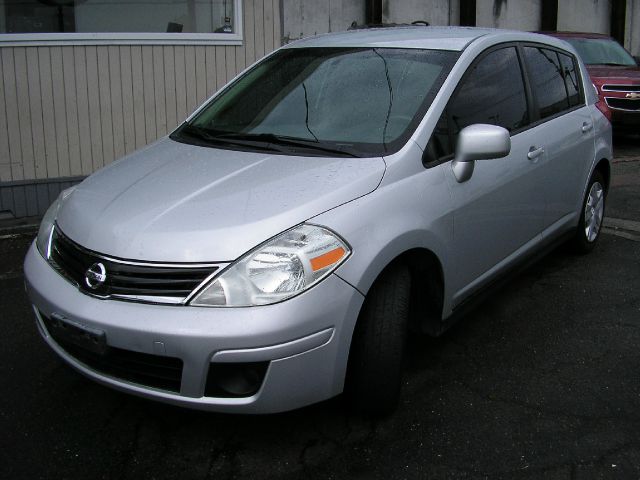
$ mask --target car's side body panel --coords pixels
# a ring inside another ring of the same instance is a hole
[[[462,183],[457,182],[450,168],[446,168],[448,180],[452,191],[454,214],[454,237],[451,242],[455,266],[452,303],[454,307],[475,290],[478,285],[477,279],[484,278],[486,273],[524,245],[540,237],[545,209],[545,155],[529,160],[528,153],[532,147],[541,148],[532,130],[527,130],[511,137],[511,153],[505,158],[477,161],[471,179]]]
[[[594,144],[595,146],[593,123],[590,112],[590,107],[585,106],[579,109],[569,112],[540,125],[535,129],[538,136],[544,139],[544,146],[546,153],[546,158],[544,168],[544,177],[539,187],[540,192],[544,191],[546,199],[546,206],[543,225],[546,228],[567,215],[576,213],[575,204],[576,198],[580,198],[583,186],[594,158]]]
[[[453,271],[451,248],[453,235],[453,217],[450,187],[446,179],[448,164],[427,170],[421,164],[422,151],[414,144],[410,142],[401,154],[411,158],[414,162],[391,163],[380,186],[373,192],[350,203],[328,211],[308,220],[313,223],[326,226],[340,233],[353,249],[352,257],[337,269],[336,274],[365,294],[382,271],[398,256],[410,250],[421,249],[433,252],[439,258],[445,277],[445,287],[453,284],[451,276]],[[379,221],[371,222],[372,215]],[[353,215],[354,211],[361,214]]]
[[[459,184],[452,174],[450,161],[439,166],[430,174],[434,179],[443,174],[447,180],[451,204],[441,205],[439,201],[444,194],[429,194],[433,208],[442,214],[445,208],[453,212],[441,225],[410,218],[410,205],[394,211],[394,203],[378,207],[377,201],[394,181],[394,172],[409,170],[394,168],[397,162],[406,163],[405,150],[386,158],[387,171],[378,190],[356,202],[359,208],[384,212],[384,249],[368,252],[367,245],[359,246],[360,232],[367,231],[367,226],[341,216],[349,214],[337,208],[314,219],[346,233],[358,246],[359,254],[339,268],[338,274],[365,294],[377,277],[391,261],[410,249],[425,248],[436,254],[443,268],[444,282],[443,319],[447,318],[455,308],[480,289],[554,239],[575,228],[586,185],[598,159],[610,159],[612,155],[607,121],[593,105],[597,100],[583,64],[578,60],[585,106],[536,124],[512,137],[512,155],[504,159],[477,162],[471,180],[465,184]],[[481,53],[502,44],[531,44],[532,39],[542,41],[548,46],[570,52],[572,48],[560,40],[547,42],[547,38],[523,38],[518,34],[509,34],[499,40],[487,37],[478,38],[464,51],[413,137],[420,148],[424,148],[438,119],[466,71]],[[545,153],[536,161],[527,158],[527,150],[537,144],[543,138]],[[409,198],[419,198],[420,188],[406,188]],[[405,223],[412,225],[410,236],[400,218],[406,217]],[[396,176],[406,182],[405,173]],[[419,176],[421,172],[412,170],[412,175]],[[492,191],[497,184],[504,188]],[[515,167],[514,160],[522,163]]]

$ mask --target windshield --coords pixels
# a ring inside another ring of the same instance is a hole
[[[621,65],[622,66],[636,66],[636,62],[633,58],[622,46],[612,39],[600,38],[583,38],[567,37],[563,39],[570,43],[576,50],[585,64]]]
[[[271,150],[284,154],[305,154],[329,156],[379,156],[397,151],[407,141],[428,108],[458,56],[457,52],[411,49],[369,48],[291,48],[281,50],[258,64],[228,87],[208,104],[188,123],[183,124],[171,137],[179,141],[232,149],[251,150]]]

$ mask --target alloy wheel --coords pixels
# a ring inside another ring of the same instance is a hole
[[[592,184],[586,201],[584,214],[585,218],[584,225],[586,238],[588,242],[593,242],[598,236],[602,222],[604,211],[604,191],[602,185],[597,181]]]

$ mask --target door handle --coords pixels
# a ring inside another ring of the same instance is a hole
[[[587,133],[588,132],[593,128],[593,124],[590,122],[585,122],[587,121],[583,122],[581,129],[583,133]]]
[[[544,153],[544,147],[539,147],[531,146],[527,155],[527,156],[530,160],[534,160],[535,159]]]

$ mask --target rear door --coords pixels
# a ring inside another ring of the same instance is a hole
[[[564,229],[573,221],[577,206],[582,198],[582,190],[589,167],[593,160],[595,144],[593,124],[589,109],[586,105],[584,92],[577,62],[573,56],[567,53],[538,45],[525,45],[522,50],[535,104],[533,111],[536,129],[544,140],[543,145],[546,155],[545,175],[543,180],[547,203],[544,215],[544,227],[551,231]]]

